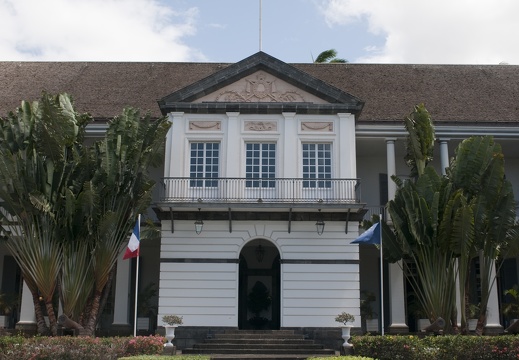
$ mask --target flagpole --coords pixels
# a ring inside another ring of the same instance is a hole
[[[381,316],[381,334],[383,337],[384,333],[384,300],[383,289],[384,291],[383,284],[384,275],[383,266],[383,259],[382,226],[382,214],[380,214],[379,220],[380,242],[380,294]]]
[[[134,313],[134,320],[133,333],[134,337],[136,337],[137,331],[137,325],[138,295],[139,273],[140,250],[140,245],[139,247],[139,254],[137,257],[136,262],[136,266],[135,287],[135,292]],[[139,213],[138,217],[139,231],[139,238],[140,236],[140,224],[141,216]]]

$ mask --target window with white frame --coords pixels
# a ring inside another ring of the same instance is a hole
[[[260,187],[264,188],[266,187],[271,188],[275,187],[276,165],[276,143],[246,143],[246,187]]]
[[[219,173],[219,164],[220,142],[190,142],[190,179],[190,187],[216,187],[217,185]]]
[[[323,143],[303,143],[302,148],[303,152],[302,156],[303,166],[302,171],[303,179],[318,179],[316,180],[303,180],[303,188],[331,188],[331,181],[325,179],[331,179],[332,175],[332,171],[331,144]]]

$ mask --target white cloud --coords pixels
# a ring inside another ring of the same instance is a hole
[[[516,17],[519,12],[519,2],[515,0],[447,0],[425,1],[399,0],[326,0],[320,5],[329,26],[346,25],[356,21],[366,21],[370,32],[385,37],[385,45],[376,52],[370,53],[354,62],[403,63],[436,63],[497,64],[503,61],[514,64],[519,64],[519,49],[516,38],[519,31],[519,22]]]
[[[205,59],[200,52],[187,46],[183,40],[196,32],[195,24],[199,11],[195,8],[177,12],[154,0],[4,0],[0,4],[0,60],[95,61],[201,61]]]

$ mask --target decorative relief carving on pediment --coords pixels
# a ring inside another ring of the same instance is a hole
[[[226,102],[305,102],[304,96],[295,89],[287,89],[279,90],[276,83],[277,79],[263,72],[258,72],[252,76],[245,78],[239,87],[235,89],[227,89],[216,96],[215,101]]]
[[[328,132],[332,132],[333,130],[333,122],[302,122],[301,125],[301,131],[315,131]]]
[[[221,122],[219,121],[190,121],[189,124],[189,130],[195,130],[193,131],[201,130],[205,130],[205,131],[209,130],[213,131],[222,129],[221,128]]]
[[[244,125],[244,129],[250,131],[277,131],[277,122],[273,122],[269,121],[268,122],[260,121],[245,121]]]

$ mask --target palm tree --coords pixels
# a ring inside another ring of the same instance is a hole
[[[0,212],[0,233],[22,270],[23,277],[32,293],[39,333],[49,332],[42,315],[41,302],[45,305],[49,318],[51,335],[57,333],[56,304],[53,296],[58,293],[65,315],[82,325],[88,334],[93,334],[99,312],[102,295],[107,293],[117,259],[132,230],[137,214],[144,212],[151,202],[151,193],[154,183],[148,176],[148,167],[160,165],[164,152],[165,137],[170,126],[165,117],[152,121],[148,115],[142,120],[137,110],[127,109],[111,122],[105,138],[88,149],[82,146],[86,124],[91,120],[90,116],[77,114],[74,110],[69,96],[65,94],[54,96],[43,94],[41,100],[33,103],[23,102],[21,108],[0,121],[0,195],[4,211]]]
[[[428,164],[434,142],[433,126],[427,111],[421,104],[406,120],[408,152],[406,160],[411,169],[412,179],[405,181],[392,177],[397,184],[396,197],[387,204],[394,230],[384,225],[384,249],[389,261],[410,260],[416,266],[417,276],[408,278],[422,306],[432,321],[439,317],[451,320],[447,325],[448,329],[457,327],[455,297],[456,276],[459,278],[460,308],[462,319],[462,330],[466,329],[466,297],[470,263],[477,254],[482,254],[481,273],[482,287],[481,312],[478,325],[481,332],[486,316],[485,310],[491,288],[495,280],[492,276],[496,260],[516,238],[515,227],[515,203],[511,185],[504,177],[504,158],[499,145],[490,137],[472,137],[462,142],[458,147],[445,176],[441,176]]]
[[[314,61],[314,63],[345,63],[349,62],[345,59],[339,58],[337,58],[337,51],[334,49],[330,49],[324,51],[320,53]]]
[[[3,201],[2,206],[5,211],[1,213],[2,229],[3,235],[8,238],[7,246],[21,268],[23,276],[33,296],[39,332],[46,333],[47,329],[43,317],[40,301],[45,305],[53,336],[57,333],[56,319],[53,300],[63,261],[62,240],[60,234],[61,220],[66,214],[70,199],[75,197],[74,191],[79,187],[73,185],[73,177],[81,160],[81,143],[89,116],[75,113],[68,95],[64,94],[53,96],[43,94],[39,102],[29,103],[24,101],[18,111],[10,113],[6,119],[0,119],[0,197]]]

